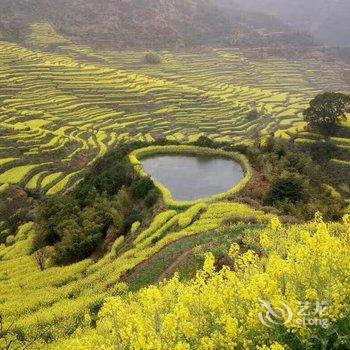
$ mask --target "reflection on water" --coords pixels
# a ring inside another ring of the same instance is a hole
[[[177,155],[154,155],[141,160],[144,170],[155,180],[161,183],[171,191],[174,200],[183,201],[195,200],[208,197],[225,192],[237,184],[243,179],[244,175],[241,165],[229,159],[216,157]]]

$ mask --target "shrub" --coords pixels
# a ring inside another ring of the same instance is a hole
[[[125,219],[124,227],[124,231],[127,232],[131,229],[132,225],[137,222],[141,222],[142,220],[142,218],[140,214],[138,213],[133,213]]]
[[[160,196],[159,190],[155,189],[151,190],[150,190],[145,199],[145,203],[148,208],[150,208],[154,206],[157,202]]]
[[[11,231],[8,229],[1,229],[0,232],[0,244],[3,243],[5,243],[6,242],[6,238],[11,235]]]
[[[201,147],[213,148],[214,146],[214,141],[208,137],[203,135],[198,138],[198,139],[194,144]]]
[[[142,63],[151,64],[161,64],[162,62],[162,58],[158,53],[151,51],[147,53],[143,56]]]
[[[145,198],[148,193],[155,188],[155,186],[151,178],[149,177],[143,177],[137,181],[135,181],[131,188],[133,196],[138,199],[140,199]]]
[[[307,147],[310,152],[311,156],[313,159],[321,164],[328,163],[331,159],[336,158],[340,155],[339,154],[340,151],[336,143],[329,141],[324,142],[320,141],[316,141],[316,142],[309,144],[308,144],[304,147]]]
[[[55,246],[55,250],[53,256],[53,261],[57,264],[68,264],[77,261],[81,260],[89,256],[93,253],[102,237],[101,232],[96,234],[87,236],[87,237],[82,236],[78,237],[74,234],[69,235],[65,235],[65,240],[59,243]]]
[[[33,208],[35,204],[35,200],[30,194],[23,190],[15,186],[11,186],[4,192],[0,194],[0,222],[4,222],[9,230],[13,234],[17,231],[18,227],[25,222],[32,219],[31,214]],[[1,236],[0,238],[0,243],[5,242]]]
[[[278,178],[272,182],[271,187],[266,196],[266,202],[269,204],[275,204],[281,202],[286,202],[284,201],[290,202],[294,204],[300,202],[305,202],[306,198],[306,194],[305,194],[303,182],[298,178],[290,175],[286,175],[288,176]]]
[[[6,239],[6,246],[10,246],[14,244],[15,242],[15,237],[13,235],[9,235]]]
[[[247,121],[250,122],[258,119],[259,117],[260,116],[258,111],[256,110],[251,110],[251,111],[247,113],[246,118]]]

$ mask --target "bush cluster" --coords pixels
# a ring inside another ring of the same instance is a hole
[[[322,212],[326,220],[339,220],[345,212],[346,202],[341,196],[334,196],[332,188],[326,185],[329,180],[329,167],[325,166],[335,155],[338,150],[332,142],[322,142],[307,147],[298,145],[285,140],[276,140],[272,136],[262,142],[258,139],[253,146],[235,146],[225,142],[216,142],[203,135],[195,144],[215,149],[222,149],[229,152],[239,152],[246,155],[253,169],[247,186],[240,195],[245,195],[250,199],[257,200],[262,206],[273,206],[282,214],[294,217],[298,220],[310,220],[316,211]],[[327,175],[324,173],[327,168]]]
[[[162,62],[162,58],[158,53],[151,51],[147,53],[143,56],[142,63],[151,64],[161,64]]]
[[[47,245],[55,247],[52,258],[56,264],[66,264],[81,260],[91,255],[103,241],[109,231],[116,237],[127,234],[135,222],[139,222],[141,226],[142,218],[140,212],[148,212],[153,205],[157,202],[160,196],[153,183],[149,177],[142,177],[136,172],[127,155],[134,147],[138,147],[138,143],[122,146],[105,157],[98,160],[84,179],[71,193],[59,196],[50,197],[39,206],[36,217],[36,233],[34,245],[35,250]]]
[[[279,140],[277,141],[271,138],[267,143],[249,151],[249,158],[253,166],[263,177],[267,183],[266,190],[260,194],[260,199],[264,205],[273,206],[278,209],[284,214],[293,216],[300,219],[307,220],[311,219],[316,211],[321,211],[327,220],[339,220],[343,214],[346,203],[342,198],[333,196],[330,190],[325,184],[327,180],[320,163],[314,161],[308,152],[302,152],[298,146],[289,142]]]

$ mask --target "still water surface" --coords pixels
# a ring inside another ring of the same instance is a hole
[[[213,196],[227,191],[240,182],[244,177],[244,173],[240,164],[230,159],[218,157],[182,155],[173,154],[163,155],[154,155],[141,159],[142,164],[144,169],[154,180],[159,182],[169,189],[172,194],[173,199],[179,201],[190,201]]]

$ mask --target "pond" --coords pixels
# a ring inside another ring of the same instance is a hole
[[[240,164],[228,158],[209,156],[200,156],[169,154],[146,156],[141,161],[144,170],[156,181],[168,188],[172,195],[172,198],[177,201],[191,201],[210,197],[227,191],[239,183],[244,177],[244,172]]]

